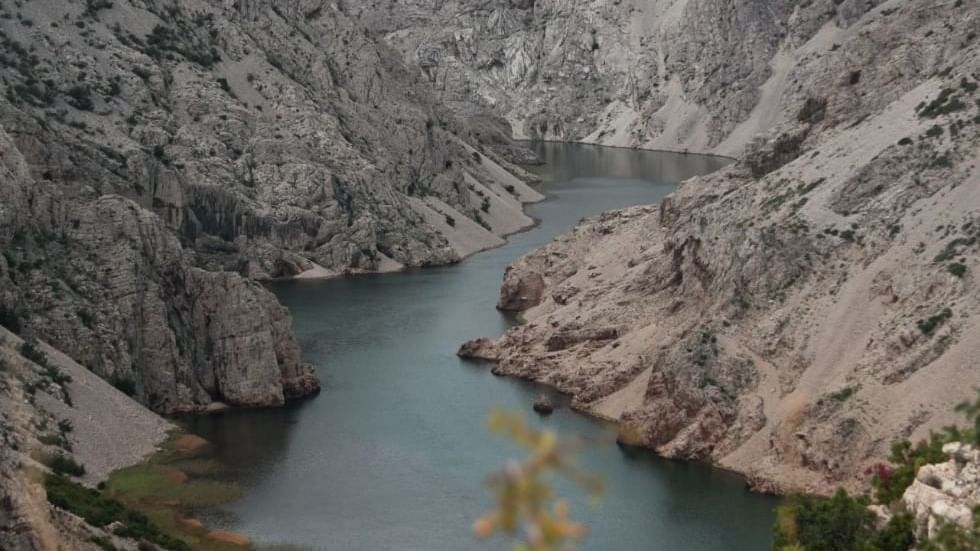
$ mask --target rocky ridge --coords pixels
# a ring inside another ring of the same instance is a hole
[[[924,437],[929,431],[955,422],[952,406],[968,398],[979,381],[974,363],[980,341],[980,305],[974,285],[980,205],[977,153],[980,149],[980,54],[975,29],[980,13],[974,4],[909,0],[858,13],[845,31],[832,20],[815,30],[786,73],[799,95],[783,109],[772,131],[751,141],[737,163],[713,175],[690,180],[659,206],[630,208],[588,219],[571,232],[514,263],[505,276],[499,307],[523,311],[526,322],[499,339],[468,342],[460,353],[496,361],[495,371],[548,383],[573,396],[574,407],[620,422],[624,441],[650,447],[669,457],[706,459],[744,474],[758,490],[826,493],[836,486],[862,487],[864,468],[885,455],[892,440]]]
[[[756,134],[777,125],[811,85],[795,68],[858,32],[869,16],[886,18],[899,3],[877,0],[749,1],[727,2],[716,0],[531,0],[496,2],[477,0],[404,0],[396,3],[376,0],[354,3],[349,8],[363,25],[382,34],[403,56],[420,66],[443,101],[462,112],[486,108],[507,117],[519,137],[658,149],[683,150],[738,155]]]
[[[320,1],[131,0],[15,3],[0,1],[0,170],[0,312],[6,324],[32,332],[160,412],[199,410],[220,403],[243,406],[272,405],[319,390],[314,372],[301,358],[287,315],[271,294],[251,280],[279,277],[323,277],[347,272],[380,271],[453,262],[476,251],[502,243],[501,236],[531,225],[521,203],[542,198],[523,181],[527,176],[494,151],[508,151],[510,130],[491,116],[481,118],[481,128],[495,128],[496,140],[489,148],[474,135],[468,123],[434,101],[420,75],[351,20],[341,5]]]

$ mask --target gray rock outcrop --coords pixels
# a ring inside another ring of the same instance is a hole
[[[943,450],[951,459],[945,463],[926,465],[920,468],[913,483],[903,494],[902,501],[906,509],[914,515],[917,536],[921,541],[935,537],[943,523],[953,523],[967,530],[972,530],[974,526],[974,509],[980,506],[980,450],[970,445],[957,442],[944,445]]]

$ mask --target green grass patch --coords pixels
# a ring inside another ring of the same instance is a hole
[[[223,468],[219,462],[211,458],[200,456],[190,456],[180,450],[177,443],[181,435],[177,432],[162,446],[162,450],[145,463],[113,472],[105,486],[105,494],[129,509],[137,511],[163,531],[187,545],[186,549],[197,551],[241,551],[246,548],[207,538],[208,530],[180,521],[184,517],[192,516],[196,510],[213,508],[241,497],[241,489],[236,483],[221,479]]]
[[[110,493],[131,500],[142,502],[179,502],[184,508],[205,508],[218,506],[240,497],[240,489],[233,483],[210,479],[191,479],[188,474],[178,468],[179,464],[156,464],[151,462],[117,471],[111,475],[107,486]]]

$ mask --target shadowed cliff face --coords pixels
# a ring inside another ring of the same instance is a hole
[[[482,146],[465,123],[432,101],[425,82],[384,44],[377,43],[331,3],[314,1],[174,2],[123,0],[110,3],[31,2],[21,6],[1,2],[0,120],[4,174],[0,184],[0,306],[27,327],[108,379],[134,387],[141,400],[159,411],[195,410],[215,401],[245,406],[273,405],[317,390],[316,377],[300,357],[287,314],[262,287],[245,279],[382,270],[447,263],[500,242],[500,236],[531,224],[520,203],[541,198],[513,174],[521,172]]]
[[[805,94],[780,113],[771,132],[752,139],[738,163],[714,175],[690,180],[658,206],[628,209],[590,218],[569,234],[513,263],[504,278],[500,307],[525,310],[526,323],[497,340],[468,342],[461,353],[497,360],[496,371],[550,383],[573,395],[578,407],[623,422],[623,439],[646,445],[667,456],[708,459],[748,475],[757,487],[770,490],[826,492],[838,485],[862,486],[865,467],[888,455],[887,443],[954,423],[953,405],[970,397],[978,379],[975,361],[980,341],[980,300],[973,279],[978,257],[980,116],[980,49],[975,28],[980,12],[975,4],[922,0],[874,10],[854,19],[846,33],[823,27],[833,39],[797,50],[789,73]]]
[[[854,23],[882,2],[863,0],[767,1],[675,0],[545,0],[510,2],[409,0],[395,3],[373,0],[350,6],[361,23],[380,32],[407,58],[418,63],[443,100],[464,112],[476,106],[493,110],[509,119],[518,135],[614,145],[717,152],[736,156],[756,132],[771,129],[795,98],[806,93],[791,68],[796,60],[810,54],[815,46],[827,48],[848,33]]]

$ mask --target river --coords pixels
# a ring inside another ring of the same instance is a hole
[[[295,330],[307,358],[317,367],[325,388],[319,397],[279,409],[228,412],[192,420],[190,429],[215,443],[218,457],[243,488],[244,497],[204,516],[210,524],[244,533],[260,544],[289,544],[311,549],[437,551],[510,549],[504,541],[476,542],[469,533],[472,521],[490,508],[491,500],[481,482],[515,453],[511,445],[486,429],[487,414],[496,406],[526,412],[529,418],[567,437],[598,438],[608,434],[609,426],[563,407],[547,418],[538,418],[529,407],[541,388],[526,382],[492,376],[487,368],[458,359],[454,353],[465,339],[502,334],[514,321],[493,308],[506,264],[571,227],[582,217],[613,208],[658,202],[685,178],[719,169],[726,161],[709,157],[564,144],[537,144],[545,165],[533,168],[542,178],[548,200],[527,209],[541,223],[530,231],[512,236],[505,246],[473,256],[458,265],[384,275],[276,283],[271,288],[292,312]],[[581,464],[605,478],[607,493],[596,507],[576,489],[560,484],[561,494],[572,498],[572,516],[589,526],[589,534],[579,550],[756,551],[770,548],[775,499],[747,492],[738,476],[700,464],[665,460],[646,452],[624,451],[607,439],[582,451]]]

